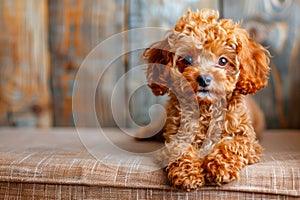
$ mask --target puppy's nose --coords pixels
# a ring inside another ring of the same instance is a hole
[[[196,81],[198,82],[199,86],[204,87],[204,88],[209,86],[210,85],[212,81],[212,77],[209,75],[201,75],[197,77]]]

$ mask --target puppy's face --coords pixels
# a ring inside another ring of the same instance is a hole
[[[269,52],[259,44],[255,43],[243,29],[239,28],[240,25],[235,23],[231,20],[218,20],[218,13],[211,10],[204,10],[194,13],[188,12],[187,16],[183,16],[177,23],[173,29],[165,39],[154,44],[144,52],[144,57],[149,64],[147,71],[147,77],[149,85],[155,95],[162,95],[166,93],[171,89],[182,88],[180,81],[175,81],[180,76],[185,78],[196,95],[198,101],[213,101],[224,97],[234,91],[243,94],[254,93],[258,90],[266,86],[267,81],[269,58],[268,59]],[[172,88],[169,84],[172,83]]]
[[[226,39],[221,38],[217,38],[208,42],[207,42],[200,47],[186,45],[184,41],[180,41],[184,47],[176,50],[181,51],[174,54],[174,69],[179,71],[182,75],[189,83],[196,95],[199,102],[202,100],[209,101],[217,100],[233,92],[239,79],[240,67],[236,51],[233,45],[225,43]]]

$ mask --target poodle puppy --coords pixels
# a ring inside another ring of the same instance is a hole
[[[172,30],[168,31],[164,39],[153,44],[144,51],[143,57],[147,63],[146,75],[149,87],[156,96],[169,93],[169,99],[166,106],[167,118],[162,132],[165,142],[165,148],[158,154],[158,159],[166,169],[168,178],[173,186],[184,191],[193,191],[207,184],[219,185],[230,182],[238,178],[239,173],[246,165],[258,162],[261,156],[262,148],[257,141],[257,137],[253,125],[253,113],[262,119],[262,114],[254,103],[244,96],[248,94],[253,94],[267,85],[270,53],[264,47],[254,41],[245,30],[241,28],[241,24],[229,19],[220,19],[217,11],[206,9],[195,12],[189,11],[178,20]],[[262,120],[256,120],[257,130],[262,131]],[[255,110],[250,114],[249,106]]]

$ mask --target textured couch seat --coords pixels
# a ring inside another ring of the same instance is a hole
[[[105,129],[103,135],[96,129],[82,129],[79,134],[73,129],[51,129],[47,130],[31,129],[12,129],[0,128],[0,199],[6,198],[19,199],[57,199],[175,199],[247,199],[260,198],[276,199],[280,198],[293,199],[300,199],[300,130],[269,130],[262,134],[261,142],[265,150],[265,156],[260,163],[248,166],[241,171],[239,180],[220,187],[206,186],[196,192],[188,193],[180,192],[170,187],[163,169],[159,169],[151,153],[160,148],[163,144],[155,142],[138,142],[117,129]]]

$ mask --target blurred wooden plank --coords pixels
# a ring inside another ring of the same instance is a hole
[[[145,83],[146,83],[144,71],[142,68],[146,67],[144,62],[141,58],[142,53],[146,47],[155,42],[163,39],[164,35],[163,29],[167,30],[173,27],[177,19],[181,17],[185,12],[186,14],[188,8],[195,11],[195,10],[203,8],[211,8],[218,9],[218,0],[212,0],[181,1],[171,0],[154,0],[150,3],[147,1],[129,0],[129,29],[135,28],[154,27],[160,28],[157,32],[153,31],[150,33],[138,34],[130,35],[130,49],[138,49],[131,53],[129,60],[129,70],[132,70],[128,74],[128,92],[133,95],[127,97],[130,99],[129,107],[130,109],[130,115],[133,121],[128,122],[129,126],[134,127],[147,124],[151,121],[149,115],[151,106],[158,104],[160,105],[164,105],[167,98],[167,94],[163,97],[155,97]],[[157,117],[162,110],[151,110],[153,117]]]
[[[264,46],[268,46],[273,57],[271,65],[272,69],[268,87],[260,92],[255,97],[264,111],[266,116],[267,122],[269,128],[300,128],[300,109],[297,105],[300,101],[300,70],[299,66],[300,60],[300,19],[299,15],[300,9],[300,1],[285,0],[285,1],[278,0],[268,1],[252,0],[242,1],[226,0],[224,3],[224,9],[225,17],[239,19],[244,21],[244,26],[248,28]]]
[[[50,15],[50,42],[51,58],[53,66],[52,72],[53,82],[54,109],[55,117],[55,125],[62,126],[69,125],[73,125],[72,110],[72,91],[76,73],[82,62],[94,47],[102,41],[112,35],[121,31],[123,24],[124,4],[122,0],[105,1],[83,0],[53,0],[49,1]],[[101,125],[106,126],[110,126],[114,125],[114,121],[111,112],[109,97],[116,81],[116,77],[123,72],[124,68],[123,63],[118,62],[112,65],[99,82],[99,86],[96,93],[91,95],[96,95],[96,112],[99,118]],[[95,62],[100,67],[106,67],[101,65],[101,60],[105,60],[107,56],[114,53],[112,49],[104,49]],[[98,81],[99,74],[93,74],[86,77],[86,90],[90,90],[89,84],[94,81]],[[80,115],[87,115],[85,125],[90,126],[94,126],[97,124],[89,124],[88,114],[81,111]],[[120,43],[118,48],[123,48]],[[80,106],[85,107],[84,103]],[[89,91],[85,91],[90,94]]]
[[[4,0],[0,2],[0,74],[1,78],[0,83],[0,125],[7,125],[25,126],[48,127],[52,125],[51,100],[49,82],[50,68],[48,46],[48,8],[46,0],[28,0],[24,1],[10,0]]]

